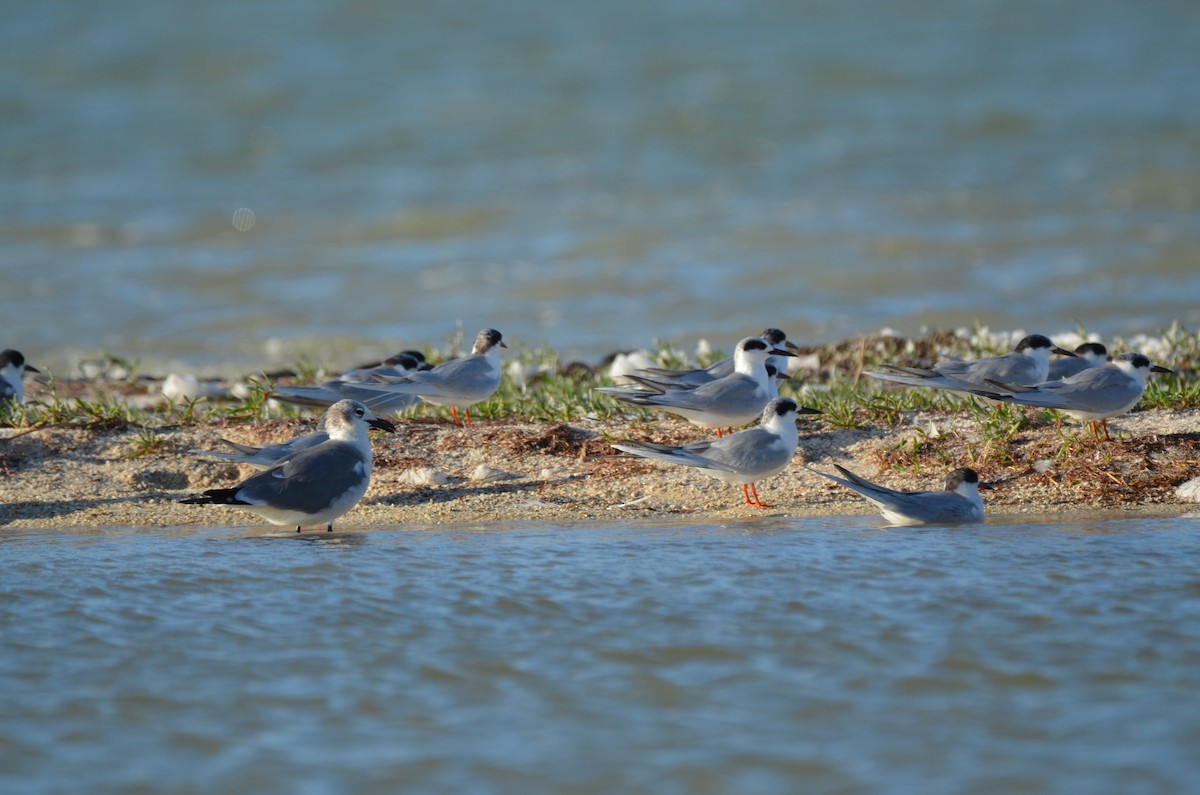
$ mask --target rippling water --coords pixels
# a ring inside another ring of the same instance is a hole
[[[1100,515],[1077,520],[997,518],[971,529],[881,529],[865,518],[762,520],[715,526],[509,526],[484,529],[413,528],[292,535],[237,529],[4,531],[0,539],[0,790],[7,792],[646,792],[669,793],[887,792],[1176,793],[1190,790],[1200,772],[1200,537],[1195,519]]]
[[[1159,331],[1175,319],[1200,324],[1200,147],[1200,49],[1195,46],[1200,4],[1170,0],[903,2],[659,0],[427,3],[212,0],[188,5],[60,0],[14,7],[0,33],[0,239],[7,345],[57,367],[77,352],[253,367],[305,353],[336,363],[442,339],[460,319],[469,334],[488,324],[524,343],[592,357],[658,337],[683,343],[704,335],[723,345],[770,324],[800,339],[833,339],[891,326],[907,331],[970,323],[1053,332],[1080,322],[1102,334]]]

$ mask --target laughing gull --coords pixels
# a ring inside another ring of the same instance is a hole
[[[699,386],[730,374],[735,370],[734,357],[728,357],[712,364],[705,368],[686,370],[681,370],[652,367],[642,369],[637,373],[653,380],[668,382],[682,386]],[[767,328],[758,337],[775,348],[781,348],[795,353],[798,349],[796,345],[788,340],[785,332],[776,328]],[[779,372],[787,373],[787,362],[781,357],[771,356],[766,363],[775,367]]]
[[[773,356],[795,356],[791,351],[775,348],[757,337],[748,337],[738,343],[734,351],[735,371],[729,375],[692,388],[635,375],[626,376],[644,388],[600,387],[595,390],[632,404],[648,407],[675,414],[703,427],[716,428],[720,438],[722,429],[745,425],[760,416],[771,395],[769,379],[765,365],[767,358]]]
[[[38,369],[26,363],[25,357],[18,351],[11,349],[0,350],[0,401],[9,400],[19,404],[24,402],[24,387],[22,377],[26,372],[41,373]]]
[[[373,380],[377,383],[367,388],[391,395],[415,396],[432,405],[450,407],[454,423],[459,425],[458,408],[464,409],[467,427],[471,425],[469,407],[492,396],[501,383],[500,348],[507,348],[500,332],[494,329],[483,329],[477,335],[470,355],[442,363],[428,370],[422,370],[399,377],[376,375]]]
[[[983,517],[983,502],[978,488],[990,488],[981,484],[976,472],[969,468],[955,469],[946,476],[944,490],[907,492],[898,491],[870,482],[839,465],[833,465],[845,477],[838,477],[807,467],[811,471],[855,491],[879,508],[884,518],[894,525],[901,526],[979,522]]]
[[[911,386],[936,388],[962,393],[969,392],[972,386],[984,386],[989,379],[1026,385],[1047,381],[1050,355],[1054,353],[1074,358],[1076,354],[1056,346],[1050,339],[1042,335],[1035,334],[1024,337],[1011,353],[972,361],[955,360],[939,362],[932,368],[923,368],[883,365],[884,372],[864,371],[870,377]]]
[[[713,477],[728,483],[741,485],[746,505],[763,508],[772,507],[761,502],[756,492],[755,483],[783,471],[791,461],[798,446],[797,419],[799,414],[818,414],[817,410],[800,406],[789,398],[777,398],[770,401],[763,410],[760,424],[715,440],[698,441],[680,446],[671,446],[642,441],[628,440],[611,446],[624,452],[673,464],[699,468]]]
[[[990,399],[1044,408],[1057,409],[1082,422],[1089,422],[1094,437],[1098,439],[1097,422],[1102,424],[1106,440],[1111,440],[1107,426],[1107,419],[1129,412],[1142,397],[1148,375],[1152,372],[1174,374],[1172,370],[1152,363],[1141,353],[1127,352],[1115,357],[1110,363],[1083,371],[1066,379],[1026,386],[989,379],[984,389],[975,390],[977,394]]]
[[[368,425],[391,432],[396,428],[389,422],[375,417],[368,408],[358,401],[342,400],[329,407],[323,418],[327,440],[298,452],[231,488],[206,490],[202,496],[180,500],[185,504],[217,504],[241,506],[276,525],[295,525],[297,533],[304,526],[325,524],[328,531],[332,531],[333,521],[353,508],[368,489],[372,465],[372,453],[368,432]]]

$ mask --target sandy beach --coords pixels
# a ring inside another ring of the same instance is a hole
[[[880,483],[905,490],[940,488],[943,474],[952,466],[972,465],[995,489],[984,494],[989,514],[1116,509],[1162,512],[1189,510],[1175,493],[1176,486],[1200,474],[1200,412],[1152,410],[1130,414],[1110,423],[1117,440],[1097,443],[1083,429],[1068,429],[1072,443],[1064,453],[1063,435],[1048,423],[1023,431],[1002,451],[981,442],[973,419],[966,414],[906,414],[896,428],[829,429],[818,420],[801,423],[800,451],[789,470],[758,485],[762,499],[774,507],[767,510],[744,506],[740,491],[699,472],[620,455],[609,444],[622,438],[641,438],[674,444],[702,437],[698,429],[671,419],[631,427],[628,422],[584,420],[570,423],[490,421],[465,430],[440,419],[400,419],[396,435],[374,435],[375,468],[367,497],[338,524],[352,526],[564,520],[617,521],[678,514],[700,522],[766,515],[870,514],[873,509],[858,497],[804,469],[804,465],[832,473],[835,462]],[[249,467],[194,456],[191,450],[220,448],[220,437],[251,444],[284,439],[310,429],[316,419],[202,424],[160,431],[155,447],[145,452],[132,429],[91,430],[74,427],[0,430],[0,526],[15,528],[91,526],[259,525],[256,516],[229,507],[180,505],[179,499],[207,488],[230,486],[253,471]]]

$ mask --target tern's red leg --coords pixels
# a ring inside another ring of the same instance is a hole
[[[466,427],[472,427],[472,423],[469,408],[465,408],[464,411],[466,421],[465,423]]]
[[[750,484],[749,488],[753,496],[755,506],[761,508],[771,508],[772,506],[762,502],[757,494],[756,488],[755,484]]]

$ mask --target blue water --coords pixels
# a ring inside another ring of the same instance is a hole
[[[254,530],[7,530],[0,534],[0,792],[187,792],[964,793],[1178,793],[1192,790],[1200,769],[1200,581],[1197,518],[1116,515],[995,518],[971,528],[881,529],[873,518],[771,519],[702,526],[517,525],[482,528],[395,528],[295,535]]]
[[[772,324],[804,342],[843,338],[890,325],[906,333],[973,322],[1052,333],[1082,324],[1105,335],[1160,331],[1173,320],[1200,324],[1200,150],[1199,5],[1178,0],[1101,0],[860,3],[824,0],[401,3],[214,0],[190,5],[53,0],[10,8],[0,33],[0,286],[5,296],[5,345],[59,370],[102,349],[159,366],[164,362],[256,368],[305,356],[335,365],[444,339],[460,320],[468,335],[492,325],[512,341],[591,358],[658,338],[688,345],[703,335],[722,347]]]

